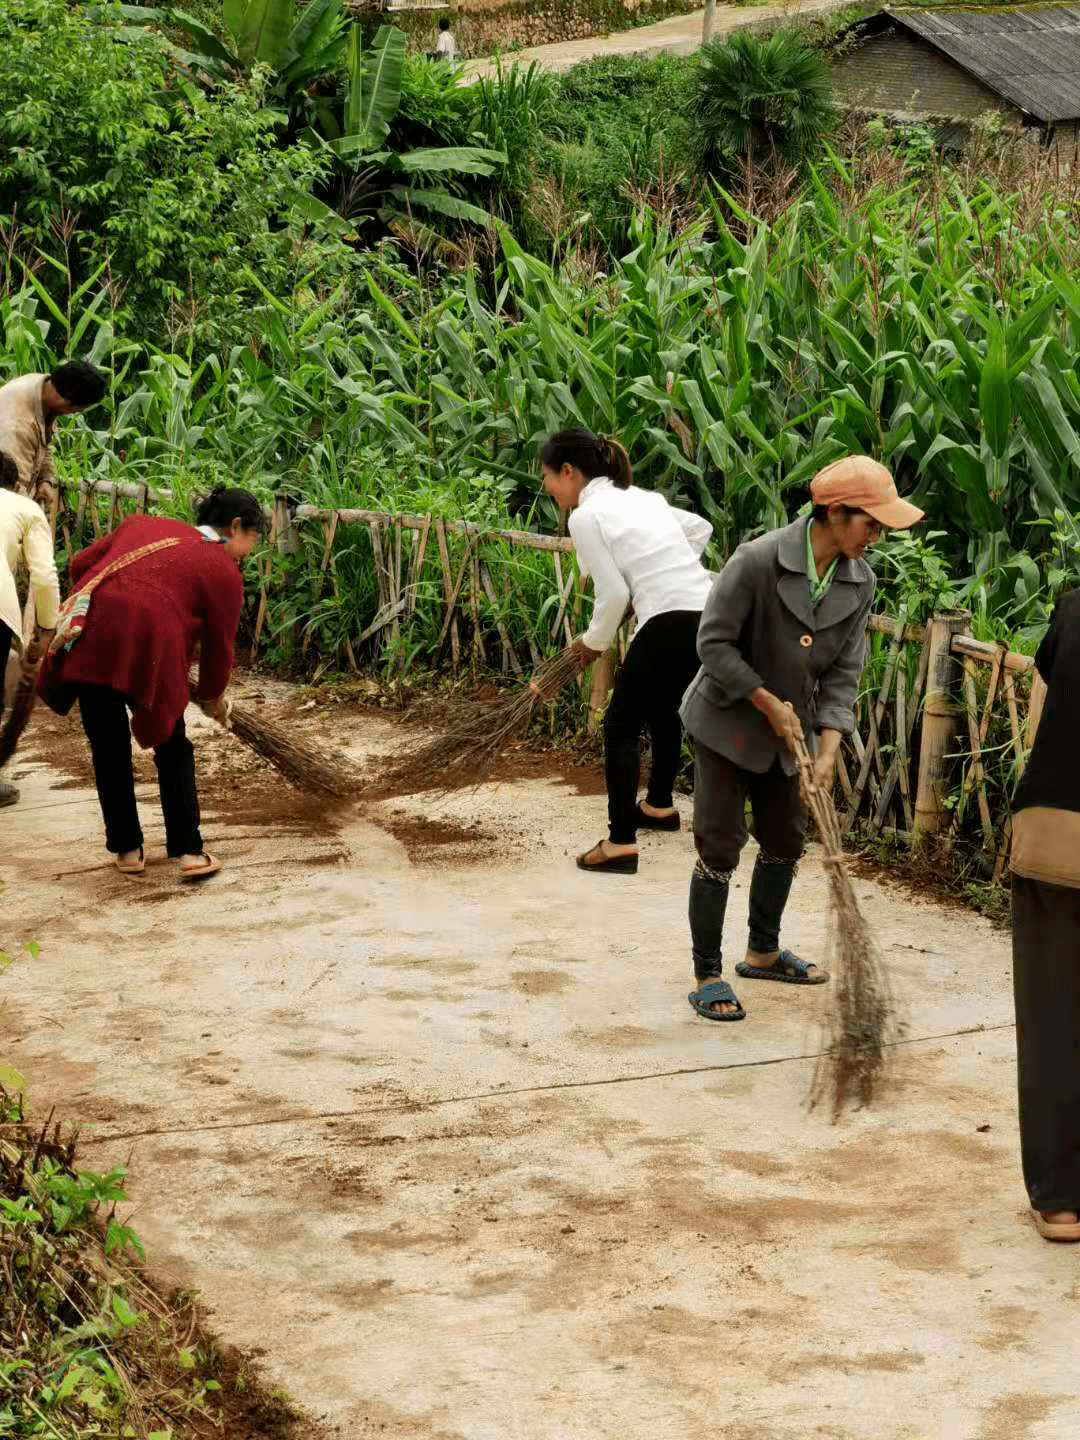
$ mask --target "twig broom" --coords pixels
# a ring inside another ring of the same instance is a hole
[[[267,761],[294,786],[308,793],[343,798],[357,788],[358,777],[354,775],[344,757],[330,755],[294,738],[279,727],[260,717],[251,709],[233,701],[226,725],[241,741]],[[194,677],[189,677],[189,689],[194,700],[196,685]]]
[[[548,702],[581,672],[581,658],[572,647],[567,647],[553,660],[544,665],[532,680],[509,695],[490,700],[472,702],[463,708],[456,719],[432,739],[410,755],[406,772],[427,781],[443,776],[450,785],[453,771],[466,771],[472,779],[479,778],[496,760],[508,744],[524,735],[537,706]]]
[[[896,1031],[894,1002],[884,963],[871,927],[862,913],[845,864],[840,825],[831,796],[813,784],[813,762],[802,739],[788,742],[798,765],[802,796],[816,823],[823,848],[830,903],[827,946],[832,984],[822,1023],[824,1044],[811,1082],[810,1105],[827,1104],[835,1122],[849,1105],[864,1106],[872,1101],[883,1083],[889,1043]]]
[[[36,703],[36,688],[40,664],[40,659],[32,660],[24,657],[21,663],[18,679],[10,710],[0,730],[0,769],[10,760],[25,729]],[[0,714],[3,710],[2,673],[0,675]]]

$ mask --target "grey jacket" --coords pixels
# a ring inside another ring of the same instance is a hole
[[[805,519],[741,545],[725,565],[704,607],[696,645],[702,667],[684,696],[680,716],[689,735],[743,769],[764,773],[778,756],[786,773],[794,773],[794,762],[765,719],[745,697],[761,686],[793,705],[808,736],[822,727],[849,733],[854,725],[853,709],[865,654],[865,628],[875,586],[875,575],[864,561],[841,558],[830,587],[816,608],[811,604],[806,568]]]

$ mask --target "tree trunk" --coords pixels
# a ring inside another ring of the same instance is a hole
[[[702,44],[708,44],[713,37],[716,17],[716,0],[705,0],[705,5],[703,23]]]

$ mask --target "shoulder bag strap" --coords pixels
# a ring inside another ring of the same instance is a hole
[[[69,600],[89,594],[106,578],[129,565],[156,552],[181,543],[180,537],[174,536],[157,541],[141,547],[113,561],[68,596]]]

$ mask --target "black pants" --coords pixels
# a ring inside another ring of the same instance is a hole
[[[672,807],[672,792],[681,750],[682,730],[678,712],[682,697],[699,669],[696,640],[700,611],[671,611],[652,617],[635,635],[616,677],[604,722],[606,783],[608,796],[609,839],[616,844],[633,844],[636,839],[637,792],[640,772],[640,737],[646,727],[650,733],[652,754],[646,801],[656,808]]]
[[[694,815],[695,842],[699,858],[690,883],[689,912],[694,968],[697,981],[722,973],[722,938],[730,880],[748,836],[744,808],[750,800],[754,833],[760,847],[751,881],[749,901],[749,949],[762,955],[777,951],[782,917],[804,843],[806,817],[796,777],[785,774],[778,760],[764,773],[745,771],[699,742],[695,754]]]
[[[85,685],[79,687],[80,714],[91,750],[98,796],[105,822],[107,851],[116,854],[138,850],[144,841],[136,804],[128,707],[125,697],[108,687]],[[199,809],[195,777],[194,752],[181,715],[170,738],[153,749],[166,832],[167,854],[171,857],[203,853],[203,844],[199,829]]]
[[[1032,1207],[1041,1211],[1080,1210],[1080,891],[1013,875],[1012,886],[1014,987],[1018,1060],[1019,1113],[1023,1172]]]

